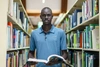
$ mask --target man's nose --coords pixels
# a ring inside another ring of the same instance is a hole
[[[45,18],[48,18],[47,14]]]

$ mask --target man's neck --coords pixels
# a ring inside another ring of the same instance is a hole
[[[49,25],[43,25],[42,28],[45,33],[46,33],[51,29],[52,25],[53,24]]]

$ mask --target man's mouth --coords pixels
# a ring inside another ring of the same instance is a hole
[[[48,22],[50,20],[45,20],[45,22]]]

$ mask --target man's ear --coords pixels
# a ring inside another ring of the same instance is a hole
[[[53,14],[52,17],[53,19]]]
[[[40,17],[41,19],[41,14]]]

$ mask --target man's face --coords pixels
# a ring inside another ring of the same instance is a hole
[[[42,20],[44,25],[46,25],[51,24],[52,18],[52,16],[53,18],[52,13],[50,9],[44,9],[41,13],[40,17]]]

